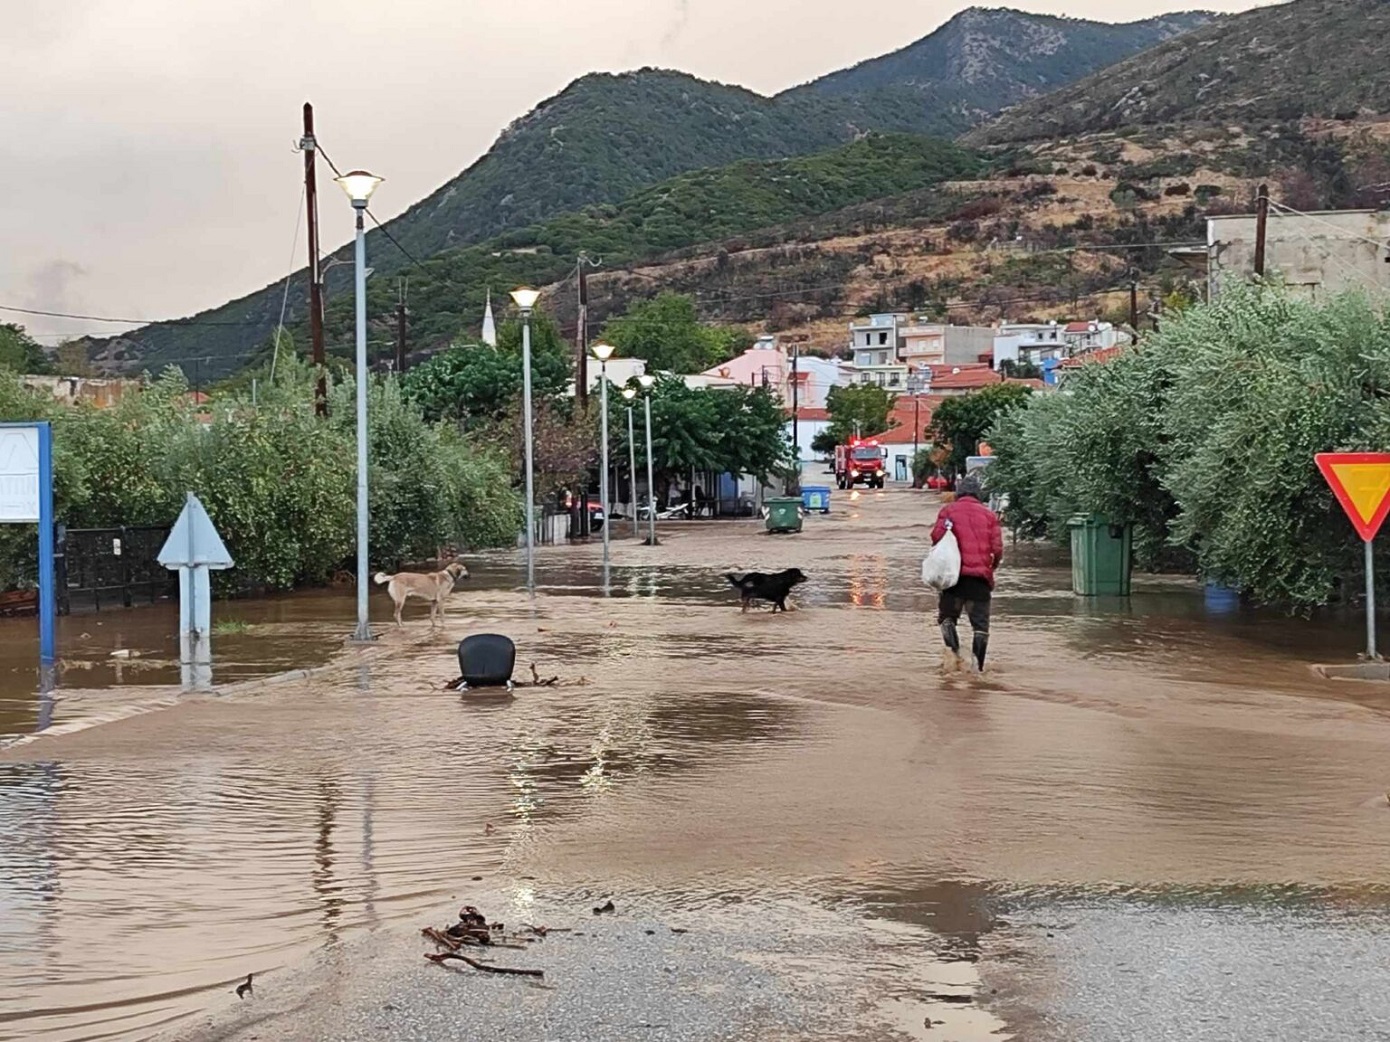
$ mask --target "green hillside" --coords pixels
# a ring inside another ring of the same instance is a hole
[[[959,18],[906,51],[771,98],[675,72],[657,70],[584,76],[508,128],[483,158],[388,224],[393,235],[416,257],[423,258],[531,226],[556,215],[623,200],[636,191],[681,173],[745,160],[777,159],[821,152],[872,130],[953,133],[988,113],[1094,68],[1106,55],[1116,60],[1183,26],[1181,18],[1116,27],[1009,12],[978,12]],[[93,342],[93,352],[109,365],[158,365],[164,360],[200,357],[216,369],[234,368],[262,343],[278,320],[284,284],[280,282],[188,319],[149,326],[114,340]],[[373,230],[368,244],[379,286],[409,265],[406,256]],[[1021,62],[1017,40],[1030,41],[1045,57],[1046,72],[1024,60],[1019,74],[1002,75],[1000,68]],[[301,272],[290,281],[289,318],[303,319],[308,282]],[[331,295],[347,288],[348,271],[338,266],[328,280]],[[706,240],[719,234],[713,227],[700,234]]]
[[[816,156],[765,162],[742,162],[717,169],[684,174],[638,193],[620,204],[592,207],[497,237],[484,244],[448,251],[412,270],[410,275],[411,339],[415,347],[435,346],[476,331],[489,286],[496,300],[503,290],[522,283],[542,285],[560,281],[572,270],[577,252],[586,249],[609,269],[678,249],[837,211],[863,202],[924,189],[947,180],[971,178],[983,169],[977,156],[948,142],[902,135],[872,135],[860,141]],[[331,302],[326,326],[330,347],[346,355],[352,341],[351,299],[342,294]],[[382,327],[374,337],[389,340],[395,290],[388,281],[371,280],[369,313]]]

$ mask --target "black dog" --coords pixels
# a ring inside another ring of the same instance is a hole
[[[808,580],[799,569],[793,568],[774,574],[750,572],[740,577],[733,573],[726,573],[724,577],[740,592],[742,605],[741,611],[746,612],[754,600],[770,601],[773,605],[773,612],[787,611],[786,600],[794,587]]]

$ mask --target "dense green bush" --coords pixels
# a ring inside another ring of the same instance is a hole
[[[54,422],[55,506],[59,520],[73,528],[172,523],[188,491],[200,496],[237,562],[236,568],[217,577],[223,588],[282,588],[322,582],[349,563],[355,548],[355,464],[354,387],[349,381],[332,388],[330,420],[323,422],[312,414],[312,379],[308,368],[288,362],[275,385],[262,388],[257,404],[236,393],[195,409],[182,376],[173,372],[107,410],[84,405],[65,409],[23,390],[14,379],[0,374],[0,415],[7,419],[49,418]],[[451,426],[427,423],[419,407],[406,399],[395,382],[374,380],[369,390],[371,531],[371,563],[391,567],[405,559],[431,556],[444,545],[476,548],[511,544],[519,527],[520,507],[503,455],[468,443]],[[6,588],[33,582],[35,534],[32,526],[0,528],[0,580]]]
[[[1060,395],[1041,396],[999,422],[990,439],[998,458],[990,474],[993,489],[1010,493],[1009,521],[1027,531],[1063,536],[1069,515],[1094,512],[1134,527],[1140,562],[1155,563],[1175,552],[1189,557],[1204,576],[1234,586],[1260,602],[1300,607],[1326,603],[1360,582],[1360,545],[1313,462],[1316,452],[1384,449],[1390,442],[1390,317],[1357,295],[1319,305],[1293,300],[1277,288],[1239,287],[1212,304],[1189,308],[1152,337],[1108,364],[1090,365],[1067,377]]]

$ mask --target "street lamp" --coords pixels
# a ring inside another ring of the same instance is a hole
[[[369,532],[368,509],[367,354],[366,291],[366,264],[364,216],[370,197],[383,179],[362,170],[356,170],[335,179],[350,199],[355,212],[356,376],[357,502],[357,625],[353,639],[358,642],[371,642],[372,636],[369,619],[368,594],[368,546]]]
[[[609,460],[608,411],[608,382],[606,374],[606,363],[616,350],[613,346],[605,343],[599,343],[592,346],[592,353],[601,363],[601,467],[600,494],[604,517],[602,530],[603,550],[603,562],[606,573],[609,564],[611,516],[609,501],[608,472]]]
[[[656,378],[646,373],[638,377],[638,381],[642,388],[645,408],[646,438],[646,453],[648,488],[649,534],[648,545],[656,546],[657,542],[655,521],[656,511],[654,495],[651,408],[651,391]]]
[[[535,580],[534,571],[534,469],[532,415],[531,340],[531,314],[540,295],[537,290],[522,286],[510,294],[521,313],[523,322],[522,352],[523,356],[523,410],[525,477],[525,540],[528,592],[534,597]]]
[[[634,540],[638,537],[637,477],[635,467],[635,448],[634,423],[632,402],[637,393],[634,388],[628,387],[621,392],[627,403],[628,434],[630,455],[630,466],[629,473],[633,536]]]

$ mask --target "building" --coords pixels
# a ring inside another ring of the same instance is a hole
[[[961,365],[993,360],[995,330],[990,327],[957,326],[939,323],[927,323],[918,321],[900,328],[901,347],[900,358],[911,368],[926,365]]]
[[[24,374],[19,377],[21,384],[31,390],[41,393],[47,393],[60,403],[67,405],[87,403],[99,408],[106,408],[115,404],[128,394],[137,393],[144,385],[143,381],[136,379],[70,377],[30,374]]]
[[[895,482],[912,482],[912,461],[916,451],[931,447],[933,440],[929,432],[933,411],[942,399],[938,395],[905,395],[895,400],[889,419],[890,429],[876,438],[885,451],[885,468],[888,480]]]
[[[849,327],[853,374],[852,379],[854,383],[873,384],[894,391],[903,391],[907,385],[908,367],[900,358],[902,343],[900,329],[911,321],[909,316],[893,313],[873,314],[863,321],[851,323]]]
[[[1063,329],[1063,339],[1066,345],[1066,358],[1091,351],[1113,348],[1130,341],[1129,335],[1115,328],[1112,323],[1095,320],[1068,323]]]
[[[1378,296],[1390,294],[1390,212],[1368,210],[1326,211],[1304,214],[1287,213],[1271,207],[1266,234],[1266,276],[1280,278],[1294,293],[1316,301],[1354,288]],[[1225,215],[1208,217],[1205,257],[1209,299],[1215,299],[1226,285],[1250,280],[1255,274],[1255,249],[1257,218],[1253,215]],[[1184,252],[1183,259],[1201,261],[1201,250]]]
[[[1001,322],[994,334],[992,364],[997,370],[1005,361],[1017,364],[1029,363],[1041,366],[1047,359],[1059,359],[1066,356],[1066,341],[1063,327],[1054,321],[1049,323],[1015,323]]]

